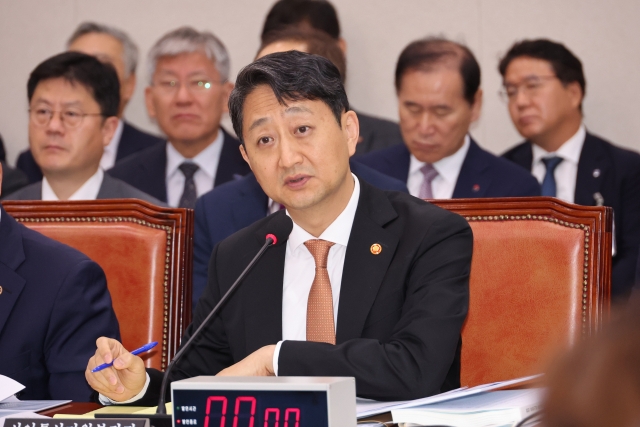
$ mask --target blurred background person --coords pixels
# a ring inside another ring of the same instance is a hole
[[[422,199],[535,196],[540,195],[540,187],[534,177],[526,170],[484,150],[469,135],[470,126],[479,119],[482,106],[481,74],[479,64],[471,51],[463,45],[441,38],[430,37],[412,42],[401,53],[396,66],[395,81],[401,129],[404,144],[391,147],[361,156],[354,159],[383,173],[405,182],[411,194]]]
[[[4,172],[4,178],[2,181],[1,193],[8,194],[13,192],[25,186],[29,183],[25,174],[20,170],[9,167],[6,162],[6,155],[3,138],[0,134],[0,164],[2,165]]]
[[[614,299],[626,300],[634,284],[640,239],[640,154],[617,146],[587,131],[583,121],[582,106],[586,90],[586,83],[581,61],[562,44],[543,39],[520,41],[513,45],[500,62],[499,70],[503,78],[504,92],[512,122],[518,131],[526,140],[504,153],[504,157],[532,172],[542,186],[542,195],[556,197],[571,203],[589,206],[611,206],[614,211],[614,254],[612,268],[612,295]]]
[[[108,173],[174,207],[194,208],[197,197],[209,191],[215,186],[247,174],[250,170],[240,153],[238,140],[225,131],[220,125],[222,115],[228,111],[227,103],[233,85],[229,80],[229,55],[223,43],[211,32],[201,32],[189,27],[181,27],[166,34],[151,48],[148,61],[149,69],[149,85],[144,93],[149,116],[155,119],[168,140],[166,144],[156,145],[133,155],[116,165]]]
[[[120,101],[117,114],[118,123],[111,141],[104,149],[100,164],[104,170],[110,169],[115,163],[132,154],[156,144],[164,142],[163,139],[139,130],[123,118],[124,111],[135,90],[136,82],[136,71],[138,60],[138,47],[126,33],[116,28],[92,22],[81,23],[67,42],[67,50],[80,52],[95,56],[101,61],[112,65],[116,70],[120,84]],[[18,155],[17,167],[26,173],[31,183],[42,180],[42,172],[28,149]]]

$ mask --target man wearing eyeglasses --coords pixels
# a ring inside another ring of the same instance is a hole
[[[540,194],[539,184],[528,172],[482,149],[469,134],[470,125],[480,118],[483,91],[480,87],[480,68],[473,54],[466,46],[441,38],[430,37],[410,43],[402,52],[396,66],[395,81],[400,121],[400,128],[404,143],[356,157],[355,160],[407,184],[410,194],[423,199],[436,199],[535,196]]]
[[[539,39],[519,42],[512,46],[499,64],[499,70],[503,78],[504,94],[514,126],[526,141],[509,150],[504,157],[530,170],[542,185],[542,195],[556,197],[572,203],[591,206],[601,205],[614,207],[615,245],[612,273],[612,297],[621,301],[627,298],[634,283],[634,276],[640,239],[640,154],[617,147],[587,131],[583,122],[582,106],[586,85],[582,65],[579,59],[563,45],[549,40]]]
[[[175,207],[194,208],[197,197],[218,185],[249,173],[250,169],[241,157],[238,140],[226,133],[220,126],[221,117],[227,110],[227,101],[233,86],[229,81],[229,55],[221,41],[209,32],[200,32],[188,27],[182,27],[168,33],[153,46],[149,54],[149,85],[145,91],[147,109],[150,116],[155,119],[168,140],[167,144],[146,149],[117,164],[109,173],[143,191]]]
[[[49,58],[37,66],[31,74],[28,83],[29,115],[29,138],[30,150],[37,164],[43,172],[43,179],[8,195],[6,199],[21,200],[86,200],[120,198],[137,198],[160,204],[158,200],[121,181],[106,175],[100,166],[105,146],[109,144],[118,125],[117,113],[120,100],[118,76],[112,65],[102,63],[95,57],[77,52],[66,52]]]

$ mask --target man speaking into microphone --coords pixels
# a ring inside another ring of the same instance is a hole
[[[349,157],[354,153],[359,133],[358,117],[350,108],[337,68],[325,58],[295,51],[270,54],[245,67],[239,74],[228,104],[234,128],[242,142],[241,151],[266,194],[286,208],[230,236],[215,247],[210,261],[208,284],[182,343],[191,336],[262,247],[277,218],[288,215],[293,222],[293,231],[264,253],[222,309],[202,330],[169,375],[170,381],[201,375],[355,376],[357,396],[382,400],[415,399],[459,387],[461,330],[468,309],[468,287],[473,241],[471,229],[463,218],[403,193],[379,190],[356,178],[349,170]],[[96,354],[89,361],[85,377],[104,403],[157,404],[163,373],[145,368],[141,359],[132,355],[115,340],[99,339]],[[114,360],[113,367],[91,374],[93,367]]]

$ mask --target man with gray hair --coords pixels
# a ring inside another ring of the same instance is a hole
[[[138,49],[136,45],[126,33],[116,28],[92,22],[84,22],[78,26],[67,42],[67,50],[76,51],[97,57],[100,61],[111,64],[115,68],[120,84],[120,102],[117,116],[119,120],[115,133],[110,143],[105,148],[100,164],[103,169],[110,169],[114,164],[130,155],[165,141],[160,138],[142,131],[123,120],[123,113],[134,92],[136,84],[136,68],[138,60]],[[43,175],[30,150],[26,150],[18,156],[17,167],[26,173],[31,183],[42,180]]]
[[[215,186],[247,174],[250,170],[239,151],[239,142],[219,126],[223,113],[227,112],[227,103],[233,85],[229,80],[229,56],[223,43],[210,32],[201,32],[189,27],[182,27],[165,34],[150,50],[148,62],[149,85],[145,93],[147,109],[150,116],[156,120],[160,128],[168,137],[167,144],[149,148],[128,158],[109,171],[111,175],[173,206],[194,208],[197,197],[209,191]]]

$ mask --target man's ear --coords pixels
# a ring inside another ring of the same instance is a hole
[[[112,116],[105,119],[102,128],[103,145],[106,147],[111,141],[116,131],[119,121],[118,117]]]
[[[337,42],[338,46],[342,51],[346,59],[347,51],[347,44],[346,40],[342,37],[339,37]]]
[[[478,120],[479,120],[481,113],[483,98],[483,92],[481,88],[479,88],[476,93],[474,97],[474,101],[471,107],[472,109],[472,114],[471,121],[472,123]]]
[[[576,81],[569,83],[565,86],[570,98],[571,105],[575,108],[579,108],[583,100],[584,95],[581,88],[580,84]]]
[[[131,73],[122,83],[122,91],[121,89],[122,99],[123,109],[124,109],[133,95],[135,89],[136,83],[136,77],[135,73]]]
[[[2,162],[0,162],[0,194],[1,196],[2,183],[3,173]]]
[[[223,94],[222,100],[223,104],[223,112],[227,113],[229,112],[228,107],[229,98],[232,91],[234,87],[234,83],[228,81],[224,83],[223,84],[222,86]]]
[[[352,110],[345,112],[342,116],[342,123],[343,131],[346,137],[347,141],[349,156],[352,156],[355,152],[356,148],[359,138],[359,121],[356,113]]]
[[[245,161],[246,161],[250,168],[251,169],[252,169],[251,164],[249,160],[248,156],[245,149],[244,144],[241,144],[239,148],[242,156]]]
[[[150,118],[155,119],[156,117],[156,111],[155,106],[153,100],[152,88],[153,87],[149,86],[145,88],[145,102],[148,114]]]

